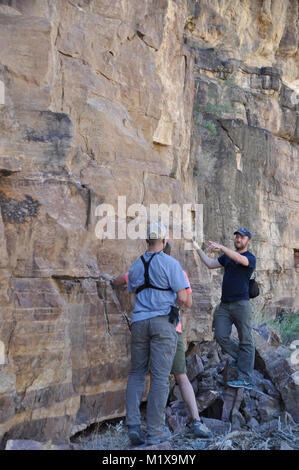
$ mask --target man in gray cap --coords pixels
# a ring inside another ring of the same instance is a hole
[[[171,434],[165,424],[165,411],[169,390],[169,377],[176,349],[177,341],[176,327],[178,319],[175,318],[178,311],[176,304],[181,305],[187,304],[187,297],[186,290],[189,286],[180,264],[177,260],[163,252],[166,242],[166,228],[161,224],[153,223],[148,227],[147,236],[148,250],[130,266],[128,280],[128,291],[136,294],[134,308],[131,323],[131,369],[127,385],[126,406],[126,423],[129,429],[129,437],[133,445],[138,445],[144,443],[145,439],[140,430],[140,405],[145,386],[146,374],[149,368],[151,376],[150,388],[147,403],[147,411],[146,415],[148,438],[147,443],[152,446],[170,438]]]
[[[252,309],[249,299],[249,280],[256,266],[256,258],[248,249],[248,245],[252,237],[250,232],[247,228],[243,227],[234,232],[235,237],[234,241],[235,251],[223,246],[223,245],[210,241],[208,249],[210,251],[220,250],[224,253],[216,259],[209,257],[202,251],[197,243],[193,240],[193,245],[199,253],[200,257],[207,267],[211,269],[223,267],[225,268],[222,285],[221,303],[217,306],[214,317],[215,336],[223,351],[232,356],[234,360],[231,364],[236,366],[238,370],[238,379],[227,383],[230,387],[237,387],[252,388],[252,373],[254,365],[254,357],[255,351],[252,333],[251,321]],[[239,344],[230,337],[233,323],[236,326],[239,338]]]

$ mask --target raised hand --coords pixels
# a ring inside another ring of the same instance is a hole
[[[223,246],[222,245],[212,241],[209,241],[208,251],[216,251],[221,250]]]

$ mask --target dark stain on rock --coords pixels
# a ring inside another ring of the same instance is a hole
[[[38,207],[42,205],[36,200],[35,200],[29,195],[25,195],[26,199],[19,201],[15,199],[11,198],[7,198],[2,194],[0,192],[0,204],[2,216],[4,222],[15,223],[26,223],[26,217],[36,217],[37,215]]]
[[[90,221],[91,209],[91,191],[86,185],[82,184],[82,187],[87,191],[85,197],[87,206],[86,219],[85,225],[85,229],[88,230],[89,225]]]
[[[18,172],[18,170],[13,170],[1,168],[0,171],[0,177],[2,176],[6,177]]]
[[[28,128],[24,130],[24,137],[27,142],[31,142],[42,145],[40,150],[45,160],[51,162],[64,160],[69,151],[73,137],[73,125],[70,116],[64,113],[56,113],[48,111],[41,111],[38,115],[39,120],[37,128]]]
[[[67,114],[63,113],[55,113],[48,111],[44,111],[40,113],[41,127],[40,129],[26,129],[26,138],[28,141],[41,142],[48,142],[53,143],[57,139],[61,140],[66,139],[71,139],[72,137],[71,128],[72,130],[72,122],[70,118]]]

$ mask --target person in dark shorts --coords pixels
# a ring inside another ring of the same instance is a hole
[[[193,388],[187,375],[185,348],[182,333],[182,325],[181,318],[176,328],[178,337],[176,353],[174,359],[171,371],[171,374],[173,374],[178,385],[183,399],[185,402],[189,410],[193,420],[193,432],[196,437],[200,437],[207,438],[212,437],[211,431],[202,423],[200,418]],[[192,292],[189,280],[185,270],[184,273],[189,287],[186,291],[187,295],[187,301],[184,305],[190,309],[192,305]],[[171,250],[171,245],[167,242],[163,251],[170,256]]]
[[[207,256],[194,240],[193,245],[198,252],[200,257],[206,266],[210,269],[224,267],[225,271],[223,277],[221,302],[216,308],[214,317],[215,337],[224,352],[228,353],[235,360],[230,364],[236,366],[238,370],[238,379],[227,382],[230,387],[237,387],[252,388],[252,374],[254,366],[255,351],[251,325],[252,309],[249,296],[249,280],[256,266],[256,258],[247,248],[252,237],[251,233],[247,228],[243,227],[234,232],[235,237],[234,241],[235,251],[223,246],[223,245],[210,241],[208,249],[210,251],[220,250],[224,253],[216,259]],[[233,323],[236,326],[239,339],[239,344],[230,337]]]

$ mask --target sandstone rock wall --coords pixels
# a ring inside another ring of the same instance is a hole
[[[2,440],[18,438],[62,440],[93,422],[123,415],[125,411],[124,393],[129,364],[130,334],[104,275],[122,273],[144,249],[143,241],[96,239],[95,232],[97,222],[96,207],[102,203],[111,203],[117,209],[118,195],[127,196],[127,206],[133,203],[204,203],[204,237],[232,245],[232,233],[236,226],[249,225],[254,235],[252,250],[257,255],[262,294],[255,303],[256,309],[270,315],[285,308],[296,310],[299,304],[294,256],[298,248],[298,116],[293,91],[298,75],[298,7],[295,1],[249,1],[245,2],[158,0],[112,2],[107,0],[0,0],[0,84],[4,95],[0,105],[0,201],[1,205],[0,236],[0,303],[0,433]],[[192,252],[184,250],[184,242],[174,241],[173,252],[189,275],[194,293],[194,307],[184,314],[185,343],[212,339],[211,316],[220,293],[221,273],[210,273]],[[130,312],[131,301],[125,292],[118,292],[121,308]]]

